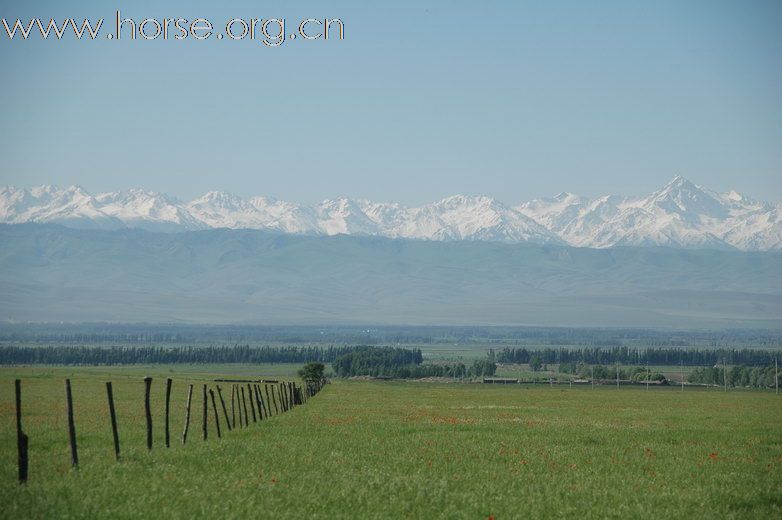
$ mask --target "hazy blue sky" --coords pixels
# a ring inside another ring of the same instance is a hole
[[[186,197],[219,188],[241,195],[263,194],[305,203],[341,195],[416,204],[456,193],[488,194],[510,203],[567,190],[589,195],[607,192],[633,194],[651,191],[678,173],[719,191],[734,187],[760,199],[782,200],[782,2],[742,0],[467,2],[425,1],[285,1],[67,2],[1,2],[0,17],[103,17],[107,20],[99,41],[76,41],[71,33],[58,42],[32,37],[25,42],[0,38],[2,124],[0,128],[0,184],[80,184],[92,192],[142,187]],[[305,42],[299,38],[272,49],[251,41],[108,41],[116,8],[139,21],[147,17],[209,18],[221,25],[231,17],[287,18],[289,34],[301,18],[339,17],[345,22],[346,40]]]

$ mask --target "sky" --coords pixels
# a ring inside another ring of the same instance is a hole
[[[610,1],[401,1],[380,3],[361,1],[133,1],[0,1],[0,16],[11,23],[17,18],[105,18],[103,30],[96,41],[76,40],[72,34],[45,41],[38,36],[10,41],[0,25],[0,111],[0,185],[77,184],[94,193],[140,187],[188,199],[210,190],[225,190],[241,196],[265,195],[308,204],[338,195],[418,205],[457,193],[490,195],[510,203],[568,191],[590,196],[608,193],[635,195],[651,192],[678,174],[717,191],[737,190],[759,199],[782,201],[782,3],[777,1],[663,0],[644,2]],[[220,27],[232,18],[286,18],[288,34],[305,18],[341,18],[346,39],[289,40],[274,49],[257,41],[205,40],[108,40],[118,8],[124,18],[208,18]]]

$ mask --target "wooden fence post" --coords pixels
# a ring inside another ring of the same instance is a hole
[[[272,384],[270,388],[271,394],[275,405],[275,409],[277,416],[283,412],[282,402],[278,400],[277,389],[277,384]]]
[[[217,411],[216,403],[213,390],[210,387],[209,392],[210,396],[213,407],[213,411],[215,420],[216,428],[218,439],[222,438],[221,437],[221,432],[218,412]]]
[[[29,459],[28,456],[28,444],[29,440],[27,436],[23,431],[22,424],[21,401],[21,380],[16,378],[15,383],[16,424],[17,428],[18,467],[18,479],[21,484],[26,483],[28,476]]]
[[[255,402],[259,421],[263,421],[263,413],[261,403],[258,397],[257,385],[253,382],[251,389],[251,394]]]
[[[185,422],[182,439],[182,443],[185,444],[187,438],[190,421],[191,413],[191,405],[193,389],[193,384],[189,385],[187,400],[186,405],[186,415]]]
[[[75,426],[72,397],[71,384],[70,379],[65,380],[66,397],[68,428],[72,467],[77,468],[78,466],[78,459]]]
[[[226,406],[221,391],[221,387],[218,385],[216,385],[217,392],[219,397],[224,414],[225,419],[227,428],[229,432],[232,430],[232,426],[229,420],[229,416],[228,415]]]
[[[270,399],[269,388],[267,384],[264,384],[265,391],[267,400],[268,405],[269,404],[270,410],[271,412],[271,408],[272,400]],[[274,404],[275,412],[275,416],[277,412],[276,402]]]
[[[244,419],[245,427],[249,426],[249,424],[248,419],[249,419],[246,402],[245,395],[244,387],[242,386],[240,387],[241,391],[241,402],[244,414]]]
[[[115,456],[116,460],[119,460],[120,456],[120,449],[116,416],[113,395],[112,382],[106,382],[107,395],[109,407],[110,420],[111,424],[113,437]]]
[[[202,416],[203,420],[202,423],[203,435],[203,439],[205,442],[208,438],[208,427],[207,422],[208,418],[207,397],[207,388],[206,384],[203,384],[203,399]]]
[[[274,386],[276,386],[277,393],[280,403],[280,405],[281,413],[285,413],[287,410],[284,397],[281,386],[281,382]]]
[[[152,449],[153,442],[152,433],[152,419],[150,403],[150,394],[152,378],[148,376],[144,378],[145,388],[145,408],[146,424],[147,435],[146,437],[147,441],[147,445],[148,451]]]
[[[236,385],[236,395],[237,411],[237,415],[239,426],[239,428],[244,428],[245,424],[243,421],[240,387]]]
[[[170,431],[169,427],[170,403],[170,398],[172,383],[172,379],[167,377],[166,383],[165,406],[165,445],[167,448],[170,447]]]
[[[254,383],[253,388],[258,408],[259,414],[259,420],[262,420],[264,417],[268,419],[268,414],[265,414],[265,407],[262,398],[260,394],[259,386]]]
[[[252,414],[253,422],[256,423],[257,421],[256,414],[255,405],[253,401],[253,396],[251,388],[251,386],[248,382],[247,387],[248,399],[250,403],[250,406]]]
[[[236,425],[235,401],[235,393],[236,388],[234,384],[232,384],[231,387],[231,407],[232,425],[235,429]]]
[[[267,419],[271,417],[270,404],[267,399],[264,399],[263,390],[260,384],[257,385],[258,393],[259,397],[264,410],[264,417]]]

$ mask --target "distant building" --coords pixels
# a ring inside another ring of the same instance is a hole
[[[483,383],[488,384],[519,384],[519,379],[508,378],[488,377],[483,377]]]

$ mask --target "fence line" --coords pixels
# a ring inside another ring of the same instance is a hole
[[[269,394],[268,386],[264,384],[267,400],[264,404],[260,385],[255,382],[247,384],[247,395],[244,386],[240,386],[239,390],[232,384],[231,420],[219,385],[215,385],[228,432],[236,428],[236,418],[234,405],[235,397],[238,404],[240,427],[248,427],[249,419],[247,400],[249,400],[253,424],[271,417],[271,408],[268,404]],[[295,382],[280,383],[276,382],[272,389],[272,398],[277,385],[282,408],[277,408],[275,403],[275,416],[302,404],[321,390],[327,381],[321,380],[312,382],[305,382],[304,388],[297,386]],[[18,461],[18,481],[22,484],[27,482],[29,474],[29,438],[22,427],[22,404],[21,379],[15,379],[15,399]],[[69,444],[72,468],[79,468],[76,432],[74,406],[71,380],[65,378],[66,406]],[[222,433],[217,403],[213,389],[203,383],[202,392],[202,424],[204,441],[208,440],[208,405],[207,392],[211,401],[217,438],[222,439]],[[120,458],[120,442],[112,382],[105,382],[115,458],[118,462]],[[144,379],[144,404],[147,450],[153,450],[151,399],[152,378],[147,375]],[[173,381],[167,377],[165,391],[165,446],[170,448],[170,400]],[[193,387],[192,382],[188,387],[185,421],[181,444],[186,444],[190,424]],[[244,425],[242,426],[242,416],[244,416]]]

